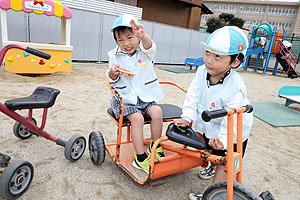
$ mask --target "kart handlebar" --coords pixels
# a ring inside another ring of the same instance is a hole
[[[51,55],[45,52],[29,47],[23,46],[24,45],[14,44],[10,44],[8,45],[3,48],[2,49],[0,53],[0,63],[2,63],[5,55],[8,50],[12,48],[15,48],[26,51],[27,52],[42,58],[49,60],[51,57]]]
[[[235,114],[237,109],[218,109],[220,110],[211,111],[205,110],[207,111],[202,112],[202,116],[201,116],[203,120],[203,121],[208,122],[213,119],[223,117],[227,115],[228,115],[228,110],[233,110]],[[243,112],[251,113],[253,111],[253,107],[252,106],[248,104],[248,105],[241,107],[243,110]]]

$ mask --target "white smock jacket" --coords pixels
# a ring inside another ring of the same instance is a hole
[[[163,95],[162,90],[156,75],[153,68],[154,62],[154,58],[156,51],[156,46],[153,40],[152,42],[152,47],[146,51],[143,46],[141,41],[136,51],[132,56],[122,51],[119,46],[112,50],[108,52],[109,60],[109,66],[116,64],[120,65],[121,68],[128,70],[136,74],[133,78],[121,76],[116,80],[110,80],[113,84],[113,86],[121,96],[125,104],[137,104],[137,96],[144,102],[150,102],[154,101],[157,102],[163,99]],[[109,78],[109,71],[106,73]]]
[[[246,97],[246,88],[242,79],[237,72],[231,69],[216,85],[210,85],[207,79],[208,74],[205,65],[201,65],[198,69],[195,77],[189,87],[187,93],[182,110],[183,112],[181,117],[189,122],[196,122],[195,126],[196,132],[204,133],[207,138],[219,137],[224,146],[224,149],[227,149],[227,117],[213,119],[209,122],[204,122],[201,117],[202,112],[206,110],[211,111],[221,109],[241,107],[250,103]],[[243,113],[243,141],[245,141],[249,136],[253,121],[253,113]],[[234,143],[237,143],[237,134],[236,115],[235,115],[234,138]]]

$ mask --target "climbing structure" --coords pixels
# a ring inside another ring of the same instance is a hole
[[[291,48],[291,46],[286,46],[287,41],[285,41],[286,33],[287,31],[282,27],[278,28],[274,26],[273,31],[270,25],[266,23],[262,23],[256,27],[253,27],[249,48],[247,49],[246,56],[247,56],[244,67],[244,70],[247,71],[247,67],[249,63],[251,56],[252,55],[256,54],[257,56],[256,64],[254,68],[255,73],[257,71],[260,57],[262,53],[266,53],[266,60],[263,69],[263,74],[265,74],[267,70],[271,54],[275,54],[274,55],[277,59],[274,67],[272,75],[276,75],[277,68],[279,62],[289,78],[296,78],[298,77],[295,71],[297,62],[298,61],[298,57],[295,52]]]
[[[298,62],[298,57],[297,55],[291,47],[292,44],[284,40],[285,38],[286,32],[282,26],[277,32],[275,39],[275,42],[272,51],[277,60],[276,61],[274,68],[273,75],[276,75],[277,68],[279,62],[283,69],[285,71],[289,78],[297,78],[298,76],[295,70],[296,70],[297,60]]]

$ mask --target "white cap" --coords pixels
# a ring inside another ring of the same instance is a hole
[[[136,17],[130,14],[124,14],[120,16],[115,20],[111,29],[111,31],[116,28],[122,26],[128,27],[132,28],[131,27],[130,21],[133,19],[136,23],[137,25],[138,23]]]
[[[246,36],[243,31],[239,28],[235,26],[225,26],[213,32],[208,38],[206,43],[202,41],[202,43],[208,51],[222,55],[232,55],[242,53],[245,57],[248,46],[248,40]]]

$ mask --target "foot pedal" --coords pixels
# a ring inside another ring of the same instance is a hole
[[[11,158],[10,156],[0,153],[0,167],[7,167]]]
[[[173,123],[171,123],[168,127],[166,133],[166,134],[170,140],[175,142],[199,149],[206,149],[206,145],[201,138],[192,128],[188,126],[183,128],[184,127],[179,127],[177,126]]]
[[[268,191],[264,191],[266,192],[262,192],[259,196],[260,197],[264,200],[275,200],[275,199],[271,193]]]

